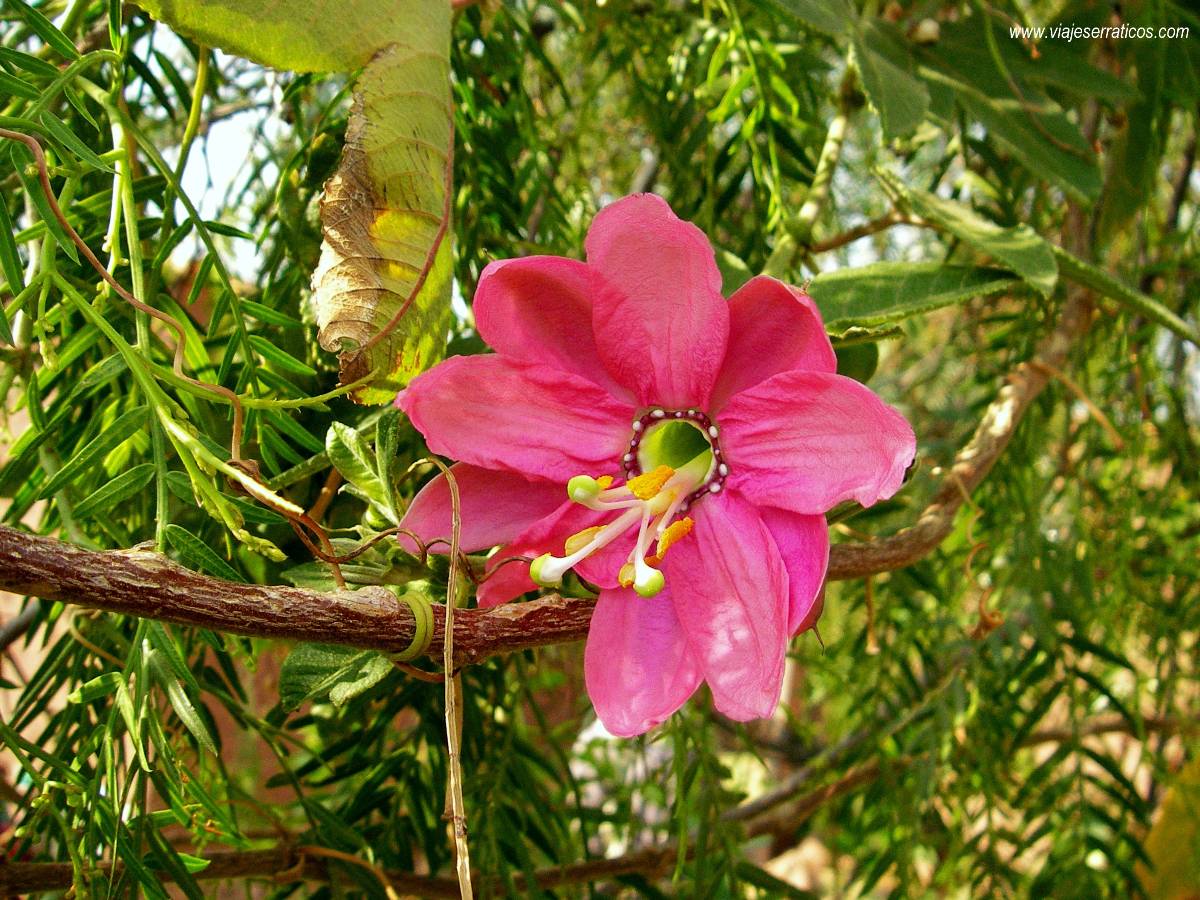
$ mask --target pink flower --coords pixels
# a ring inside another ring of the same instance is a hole
[[[496,354],[450,358],[416,379],[396,400],[435,453],[452,457],[461,497],[462,547],[468,553],[503,544],[495,557],[536,556],[534,565],[506,564],[479,587],[480,606],[498,605],[542,584],[553,587],[570,568],[600,589],[585,652],[586,687],[601,721],[613,735],[634,736],[664,721],[706,680],[718,711],[739,721],[770,715],[778,703],[789,637],[815,623],[828,556],[827,510],[846,499],[869,505],[896,492],[915,453],[914,434],[905,419],[860,383],[835,374],[836,359],[816,307],[807,295],[766,276],[752,279],[725,301],[712,249],[702,231],[678,218],[660,197],[643,193],[613,203],[596,216],[585,242],[587,262],[551,256],[493,262],[483,273],[473,304],[478,331]],[[427,541],[449,537],[449,488],[439,476],[416,496],[402,523]]]

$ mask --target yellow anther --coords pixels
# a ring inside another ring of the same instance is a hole
[[[693,518],[686,517],[674,522],[666,528],[658,540],[655,557],[660,560],[670,548],[677,542],[688,535],[692,530],[694,525]]]
[[[595,526],[584,529],[579,532],[574,534],[567,538],[564,549],[565,555],[571,555],[581,549],[586,545],[602,530],[602,526]]]
[[[635,578],[635,568],[632,563],[626,562],[619,571],[618,576],[618,581],[621,587],[626,588],[633,586]]]
[[[595,479],[600,490],[606,490],[613,484],[613,476],[605,475]]]
[[[635,497],[643,501],[648,501],[659,495],[666,483],[675,475],[675,470],[668,465],[661,465],[649,473],[644,473],[628,480],[625,485]]]

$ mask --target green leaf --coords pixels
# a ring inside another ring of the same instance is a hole
[[[1068,279],[1091,289],[1143,315],[1200,347],[1200,331],[1181,318],[1160,302],[1132,288],[1095,266],[1080,259],[1064,249],[1054,245],[1052,248],[1064,278]]]
[[[98,170],[114,173],[115,169],[110,164],[106,163],[77,136],[72,130],[68,128],[55,116],[47,112],[42,112],[39,121],[48,134],[64,145],[75,155],[90,166]]]
[[[201,746],[213,756],[217,756],[217,748],[205,721],[189,698],[179,678],[170,671],[161,651],[152,648],[148,654],[150,667],[157,681],[166,691],[170,702],[180,720]]]
[[[896,321],[937,308],[1011,290],[1020,283],[1009,272],[997,269],[925,263],[882,262],[860,268],[836,270],[818,275],[810,285],[810,293],[818,305],[827,324],[836,326],[877,324]]]
[[[260,335],[250,335],[249,340],[254,350],[258,353],[267,361],[272,363],[282,370],[299,376],[311,377],[317,375],[316,371],[305,363],[296,359]]]
[[[58,77],[59,71],[54,65],[33,55],[5,47],[0,47],[0,61],[24,70],[37,77],[48,78],[52,79]]]
[[[26,192],[37,209],[40,220],[63,252],[75,262],[79,262],[77,248],[62,226],[48,202],[37,177],[29,172],[34,165],[34,160],[29,150],[23,145],[14,143],[11,150],[14,169]]]
[[[301,642],[294,648],[282,665],[279,678],[280,704],[285,711],[293,711],[306,701],[329,695],[335,705],[342,705],[376,684],[392,670],[391,664],[382,654],[345,647]],[[335,700],[332,695],[335,690],[338,695]]]
[[[342,706],[377,684],[393,671],[394,667],[386,657],[378,653],[372,653],[358,668],[356,674],[335,684],[329,691],[329,699],[334,706]]]
[[[31,29],[47,44],[67,59],[74,60],[81,58],[80,54],[71,40],[40,12],[30,6],[22,0],[11,0],[18,14],[22,16]]]
[[[177,853],[177,857],[184,866],[188,872],[194,874],[204,870],[211,864],[212,860],[184,853]]]
[[[96,514],[110,512],[119,504],[142,491],[154,477],[154,465],[149,462],[135,466],[123,472],[91,494],[75,506],[74,513],[78,518],[86,518]]]
[[[1053,293],[1058,277],[1058,268],[1051,245],[1026,225],[1003,227],[986,219],[967,206],[920,190],[905,188],[894,176],[882,176],[889,190],[903,199],[914,213],[938,226],[973,247],[989,255],[1019,275],[1045,298]]]
[[[333,422],[326,436],[326,451],[332,463],[345,479],[371,499],[386,504],[386,492],[378,475],[375,458],[366,441],[356,429],[339,422]]]
[[[994,140],[1007,149],[1035,177],[1048,179],[1083,202],[1092,202],[1099,196],[1101,185],[1100,172],[1094,152],[1077,127],[1060,107],[1036,85],[1011,82],[999,68],[987,45],[985,33],[977,23],[943,23],[939,42],[919,48],[918,73],[928,80],[952,88],[962,108],[985,127]],[[997,34],[996,41],[1002,43],[1006,36]],[[1013,90],[1014,83],[1021,92],[1019,96]]]
[[[847,31],[854,21],[854,13],[844,0],[775,0],[775,5],[787,14],[816,29],[830,35],[838,36]]]
[[[167,540],[176,551],[184,564],[193,570],[206,572],[229,581],[244,582],[243,578],[226,562],[220,557],[204,542],[183,527],[172,523],[165,526],[164,533]]]
[[[149,407],[140,406],[123,414],[81,449],[41,488],[41,497],[50,497],[63,486],[73,481],[87,470],[99,464],[105,455],[144,428],[149,416]]]
[[[243,312],[249,316],[263,323],[283,327],[305,327],[302,322],[284,313],[258,302],[243,298],[241,304]]]
[[[85,704],[109,695],[116,691],[119,684],[123,683],[124,675],[120,672],[107,672],[86,682],[67,696],[68,702],[75,704]]]
[[[877,23],[869,23],[854,42],[855,50],[864,89],[879,114],[885,138],[897,138],[911,133],[924,119],[929,109],[930,99],[927,87],[912,74],[913,62],[903,38],[892,34]]]
[[[29,100],[37,100],[40,96],[40,92],[37,87],[0,69],[0,95],[9,95]]]

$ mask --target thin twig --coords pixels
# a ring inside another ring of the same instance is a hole
[[[447,588],[443,653],[443,666],[445,674],[445,716],[448,757],[448,784],[447,788],[451,828],[455,849],[457,875],[462,900],[471,900],[473,893],[471,878],[465,804],[463,794],[460,750],[462,722],[461,708],[462,692],[461,676],[455,673],[454,640],[454,615],[457,604],[461,527],[461,507],[459,490],[455,476],[451,469],[435,457],[430,458],[441,471],[449,488],[451,507],[451,534],[449,552],[450,562]]]

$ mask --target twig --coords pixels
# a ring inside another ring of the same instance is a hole
[[[1086,408],[1091,416],[1107,432],[1114,447],[1119,451],[1124,449],[1124,441],[1120,434],[1109,418],[1097,405],[1076,381],[1059,369],[1046,362],[1034,359],[1030,361],[1029,365],[1056,379],[1069,389]]]
[[[813,242],[809,247],[809,251],[814,254],[826,252],[832,250],[900,224],[922,224],[917,221],[896,211],[890,211],[882,216],[847,230],[823,241]]]
[[[462,721],[460,709],[462,694],[461,675],[454,673],[454,616],[457,603],[461,525],[461,508],[459,491],[455,475],[448,466],[433,456],[432,462],[440,469],[448,484],[451,503],[451,534],[449,552],[450,560],[446,600],[443,653],[443,666],[445,674],[445,716],[448,757],[448,780],[447,791],[452,836],[455,848],[456,870],[462,900],[471,900],[473,893],[471,878],[460,752]]]
[[[764,267],[764,273],[777,277],[785,276],[795,268],[796,260],[803,254],[811,250],[810,243],[813,228],[829,197],[834,172],[838,165],[848,129],[850,117],[860,104],[853,73],[848,71],[840,89],[839,111],[830,123],[807,196],[796,216],[785,223],[786,229]]]
[[[459,884],[453,879],[392,871],[384,872],[358,858],[314,846],[283,843],[273,848],[247,851],[211,851],[195,854],[209,861],[208,866],[192,875],[197,881],[236,878],[267,878],[276,880],[329,882],[332,875],[323,857],[368,867],[395,891],[433,898],[459,898]],[[724,820],[742,824],[747,838],[792,832],[825,805],[882,776],[884,772],[907,768],[925,756],[919,755],[889,760],[886,769],[874,762],[854,768],[833,782],[813,788],[809,786],[820,771],[808,767],[801,779],[790,778],[780,789],[727,811]],[[605,881],[636,873],[652,879],[669,873],[678,858],[678,843],[672,840],[662,845],[633,852],[620,857],[542,868],[533,873],[532,881],[544,891],[568,885]],[[1200,721],[1147,717],[1137,729],[1122,717],[1114,716],[1083,723],[1080,728],[1039,730],[1020,742],[1022,748],[1114,733],[1195,734],[1200,728]],[[0,896],[39,891],[60,890],[71,886],[74,873],[71,863],[37,863],[10,861],[0,864]],[[107,878],[123,869],[122,864],[99,863],[91,873],[94,878]],[[501,885],[497,877],[483,879],[481,886],[492,891]],[[517,874],[514,881],[528,890],[529,875]],[[862,741],[850,740],[837,745],[840,749]],[[688,859],[695,854],[690,845],[684,852]],[[163,881],[171,880],[169,873],[158,872]]]

